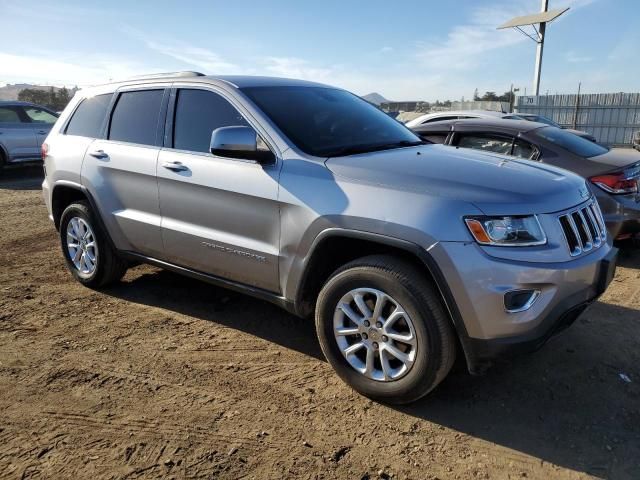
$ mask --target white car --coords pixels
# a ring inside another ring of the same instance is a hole
[[[421,125],[438,121],[444,121],[461,119],[484,118],[503,118],[506,116],[514,116],[511,114],[506,114],[501,112],[484,110],[463,110],[459,111],[445,111],[426,114],[418,117],[404,124],[409,128],[413,128]]]
[[[598,142],[593,135],[587,132],[571,129],[566,129],[552,120],[540,115],[525,113],[507,113],[485,110],[463,110],[459,111],[446,111],[422,115],[404,124],[411,129],[428,123],[461,119],[492,118],[523,120],[538,122],[564,129],[574,134],[596,143]]]

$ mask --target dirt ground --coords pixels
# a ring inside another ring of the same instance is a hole
[[[0,478],[131,478],[308,479],[591,478],[639,479],[640,470],[640,252],[623,251],[615,279],[606,294],[569,329],[538,352],[474,378],[458,368],[433,394],[412,406],[396,408],[378,404],[360,396],[339,381],[321,355],[311,323],[292,316],[267,303],[143,265],[129,271],[121,284],[99,292],[79,286],[65,269],[57,238],[41,199],[39,169],[9,171],[0,182]]]

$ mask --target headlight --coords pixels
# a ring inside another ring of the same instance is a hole
[[[477,217],[471,217],[465,218],[466,225],[477,242],[484,245],[505,246],[528,246],[541,245],[546,243],[547,239],[536,216]]]

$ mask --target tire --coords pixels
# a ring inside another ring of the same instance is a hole
[[[3,175],[6,163],[6,157],[4,152],[2,148],[0,148],[0,177],[4,176]]]
[[[114,247],[102,228],[94,213],[88,203],[84,201],[78,201],[67,206],[61,217],[59,232],[62,251],[67,266],[76,280],[86,286],[92,288],[99,288],[118,281],[122,278],[127,269],[127,263],[119,257]],[[68,236],[89,231],[91,235],[84,240],[84,250],[80,248],[74,250],[78,253],[86,252],[85,257],[88,257],[88,264],[79,259],[80,267],[74,262],[69,246],[69,242],[80,245],[80,241]],[[93,268],[84,268],[91,264]],[[74,225],[77,229],[74,234]]]
[[[321,348],[327,360],[343,380],[358,392],[374,400],[392,404],[406,404],[419,399],[435,388],[446,376],[453,366],[456,355],[456,337],[450,320],[441,303],[439,295],[425,278],[423,273],[407,261],[388,255],[376,255],[361,258],[343,266],[334,272],[323,287],[317,299],[315,321],[317,333]],[[351,320],[355,311],[359,321],[366,317],[357,306],[356,297],[364,291],[362,298],[369,308],[371,322],[368,327],[362,322],[358,335],[336,336],[334,328],[346,328],[342,332],[353,331],[357,323]],[[403,339],[413,337],[415,345],[395,341],[383,334],[393,335],[397,327],[402,330]],[[383,328],[370,329],[375,321],[375,304],[386,297],[382,304],[383,311],[379,318]],[[367,356],[372,348],[374,360],[377,351],[378,359],[371,364],[375,367],[366,374]],[[354,348],[358,342],[365,344],[366,348],[358,347],[354,353],[344,354],[345,346]],[[339,305],[349,304],[351,316],[338,309]],[[396,357],[390,353],[392,345],[404,355]],[[410,366],[400,361],[401,357],[414,359]],[[383,367],[383,355],[386,359],[386,371]],[[393,362],[396,366],[395,370],[390,367]],[[396,378],[391,374],[398,371]],[[390,325],[394,318],[399,319]]]

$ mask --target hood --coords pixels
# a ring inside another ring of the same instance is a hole
[[[553,212],[565,209],[583,202],[588,196],[584,179],[565,170],[535,162],[466,149],[437,145],[425,145],[328,159],[325,164],[335,176],[359,182],[380,185],[395,189],[417,191],[430,195],[464,201],[472,203],[487,215],[510,215]]]
[[[611,148],[608,152],[598,156],[590,157],[587,159],[590,163],[598,165],[599,170],[596,174],[605,173],[610,171],[617,170],[630,166],[640,161],[640,152],[632,148]]]

